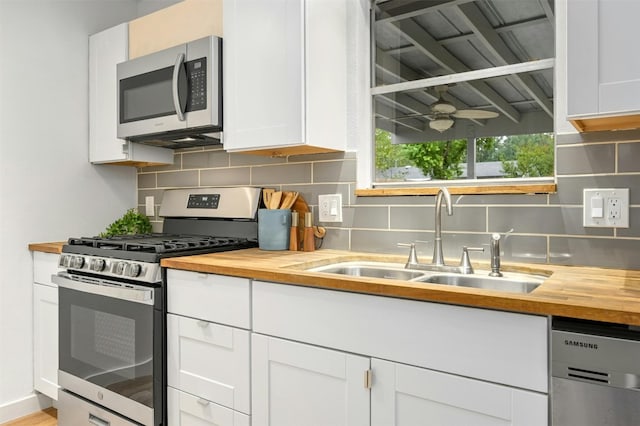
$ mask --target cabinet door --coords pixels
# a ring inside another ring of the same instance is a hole
[[[167,318],[167,353],[168,385],[229,408],[250,414],[250,377],[249,332],[247,331],[180,316],[169,314]]]
[[[372,425],[382,426],[429,425],[455,426],[462,425],[485,426],[542,426],[548,423],[548,403],[546,395],[439,372],[376,359],[372,359],[373,384],[371,392]]]
[[[640,55],[634,54],[640,31],[637,25],[637,18],[640,14],[640,2],[625,0],[567,0],[567,67],[568,111],[569,117],[619,115],[640,112]]]
[[[58,288],[34,283],[34,388],[55,400],[58,400]]]
[[[253,334],[252,339],[252,422],[253,426],[269,425],[274,426],[310,426],[369,425],[370,393],[366,386],[365,379],[369,366],[368,358],[279,339]]]
[[[58,263],[59,265],[60,256],[59,254],[40,252],[33,252],[33,280],[35,283],[56,287],[58,286],[51,281],[51,276],[57,273],[59,268]]]
[[[224,150],[243,150],[292,145],[304,143],[305,100],[304,91],[304,57],[303,52],[304,30],[304,0],[225,0],[223,4],[224,39]]]
[[[131,143],[117,138],[118,109],[117,100],[117,75],[116,64],[128,60],[128,24],[125,23],[90,36],[89,41],[89,160],[93,163],[112,163],[129,164],[140,163],[173,164],[173,151],[169,149]]]
[[[167,398],[167,406],[168,424],[172,426],[250,426],[250,416],[232,410],[214,403],[205,399],[197,397],[170,387],[168,387]]]

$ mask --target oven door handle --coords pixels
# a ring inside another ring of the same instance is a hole
[[[97,295],[115,298],[141,304],[154,305],[153,289],[146,287],[133,285],[126,287],[119,283],[109,284],[106,281],[98,282],[83,281],[72,279],[70,274],[61,272],[52,276],[52,281],[60,287],[74,290]]]

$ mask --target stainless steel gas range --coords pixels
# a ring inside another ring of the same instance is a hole
[[[59,288],[59,383],[63,390],[59,395],[58,421],[60,426],[87,424],[99,426],[134,425],[166,425],[166,274],[159,265],[162,258],[232,250],[257,246],[257,212],[260,201],[260,188],[208,188],[169,190],[164,192],[160,212],[164,219],[163,233],[103,238],[71,238],[63,248],[60,263],[64,269],[53,277]]]

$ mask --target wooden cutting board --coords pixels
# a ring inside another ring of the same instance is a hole
[[[301,247],[303,242],[305,222],[305,213],[311,211],[307,203],[301,194],[299,194],[296,200],[291,209],[293,211],[298,212],[299,221],[298,230],[298,241]]]

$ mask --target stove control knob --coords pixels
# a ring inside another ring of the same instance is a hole
[[[128,265],[127,262],[118,262],[115,264],[114,273],[119,275],[123,275],[126,267]]]
[[[70,261],[70,267],[74,269],[81,269],[84,265],[85,262],[84,257],[80,256],[73,256]]]
[[[64,268],[68,268],[70,266],[71,256],[67,255],[62,255],[60,259],[59,266]]]
[[[128,276],[131,277],[138,277],[142,271],[141,265],[133,263],[131,264],[130,265],[128,271]]]
[[[100,272],[104,270],[106,265],[106,264],[105,260],[101,259],[93,259],[90,266],[91,270],[95,271],[96,272]]]

